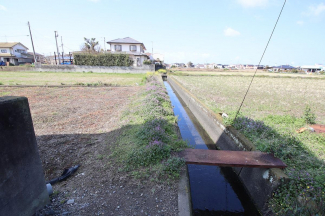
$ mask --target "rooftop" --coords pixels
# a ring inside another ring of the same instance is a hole
[[[26,48],[27,50],[28,48],[19,42],[0,42],[0,48],[10,48],[18,44],[20,44]]]
[[[145,49],[146,49],[143,43],[136,40],[132,38],[128,37],[124,38],[120,38],[106,42],[109,44],[114,43],[119,43],[134,44],[142,44],[144,48]]]

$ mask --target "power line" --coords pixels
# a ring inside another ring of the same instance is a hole
[[[283,10],[286,3],[286,0],[285,0],[283,5],[276,22],[271,34],[268,41],[263,53],[260,59],[258,66],[260,65],[265,53],[268,46],[272,37],[278,22],[281,16]],[[235,122],[239,112],[240,112],[241,108],[246,97],[250,88],[254,78],[257,72],[258,68],[259,67],[257,67],[253,76],[246,92],[239,108],[237,111],[236,116],[235,114],[234,122]]]

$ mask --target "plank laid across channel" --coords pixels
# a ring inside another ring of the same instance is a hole
[[[219,166],[236,167],[246,167],[269,168],[284,168],[288,166],[279,159],[275,157],[271,154],[261,152],[253,151],[234,151],[214,150],[192,149],[187,149],[179,153],[180,157],[185,158],[186,164],[209,165]]]

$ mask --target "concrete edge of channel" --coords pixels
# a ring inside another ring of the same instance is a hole
[[[179,180],[178,187],[178,215],[181,216],[192,216],[191,200],[190,189],[188,173],[187,167],[186,165],[186,170],[181,173],[180,182]]]
[[[181,85],[178,81],[173,78],[168,77],[168,81],[173,89],[175,90],[195,116],[214,142],[218,145],[219,148],[223,150],[246,151],[251,151],[256,149],[252,148],[252,144],[248,139],[243,139],[243,135],[233,128],[225,127],[221,122],[221,116],[214,113],[191,93]],[[260,168],[232,168],[237,175],[258,209],[262,214],[268,212],[266,204],[272,193],[281,183],[280,179],[289,179],[283,171],[283,170],[275,168],[270,169]],[[248,140],[248,143],[245,142]]]

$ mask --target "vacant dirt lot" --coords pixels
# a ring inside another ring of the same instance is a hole
[[[43,165],[46,181],[61,175],[64,169],[78,164],[82,166],[67,180],[54,185],[54,194],[51,198],[51,203],[36,215],[177,215],[177,192],[175,186],[160,185],[150,182],[142,182],[130,177],[125,173],[119,171],[118,167],[108,157],[118,136],[122,133],[126,122],[120,122],[121,115],[131,101],[130,97],[135,97],[142,87],[107,87],[103,88],[83,87],[48,88],[42,87],[22,88],[0,87],[0,95],[24,96],[28,97],[38,143],[40,155]],[[71,202],[73,199],[73,204],[66,204]]]

